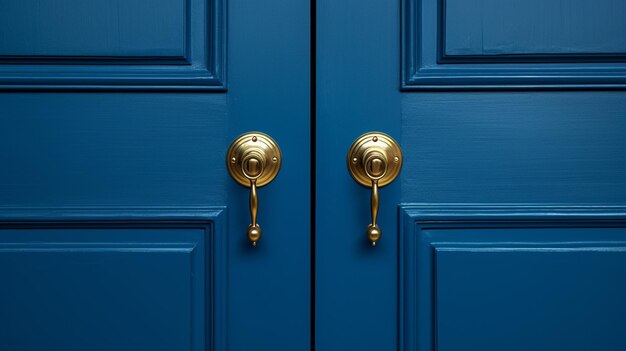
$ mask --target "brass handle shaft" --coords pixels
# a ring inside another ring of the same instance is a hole
[[[258,202],[258,197],[256,184],[256,180],[251,180],[251,188],[249,201],[251,218],[251,225],[256,227],[257,225]]]
[[[381,238],[382,233],[381,229],[377,226],[377,220],[379,208],[379,194],[378,179],[373,179],[372,182],[371,198],[370,200],[372,222],[368,227],[367,232],[368,237],[371,242],[372,246],[375,246],[377,241]]]
[[[256,179],[250,179],[250,189],[249,205],[250,209],[251,223],[247,229],[247,233],[248,239],[252,242],[253,246],[256,246],[257,242],[260,238],[262,233],[260,226],[257,224],[258,202],[258,196],[257,192]]]

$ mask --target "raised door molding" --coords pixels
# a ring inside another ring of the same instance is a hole
[[[226,86],[226,13],[225,0],[103,0],[86,2],[79,0],[44,2],[26,0],[0,5],[0,30],[3,34],[0,38],[0,90],[21,90],[26,89],[49,90],[67,89],[76,90],[224,90]]]
[[[0,257],[5,269],[0,269],[3,281],[11,283],[11,288],[2,290],[3,301],[12,303],[2,308],[13,325],[1,328],[7,333],[0,342],[7,350],[19,345],[41,346],[46,340],[74,345],[95,342],[100,347],[155,345],[161,339],[161,346],[198,351],[227,351],[227,262],[226,207],[173,208],[1,208],[0,213]],[[74,333],[83,332],[82,337],[56,340],[54,333],[67,331],[68,326],[54,324],[61,308],[68,308],[64,321],[70,323]],[[40,337],[23,339],[24,323],[34,323],[26,328]],[[32,290],[32,286],[40,286],[46,298],[42,299],[42,291]],[[157,331],[164,335],[150,335]],[[13,334],[10,328],[17,328]]]
[[[546,331],[541,343],[559,342],[561,346],[576,345],[584,349],[595,346],[605,349],[626,345],[622,330],[626,303],[618,303],[626,292],[623,276],[626,272],[626,207],[595,205],[470,205],[408,204],[400,207],[399,276],[400,351],[426,350],[475,349],[526,349],[537,340],[536,334]],[[574,311],[575,315],[566,319],[561,318]]]
[[[546,89],[626,88],[626,37],[622,34],[626,29],[623,19],[626,14],[626,4],[609,0],[591,2],[584,0],[562,2],[555,0],[516,1],[512,0],[403,0],[402,61],[402,89],[407,90]]]

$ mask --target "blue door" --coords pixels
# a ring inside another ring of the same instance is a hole
[[[310,223],[310,105],[309,1],[185,0],[108,0],[0,1],[0,350],[197,350],[310,350],[310,234],[293,228],[308,228]],[[226,152],[232,140],[247,131],[261,131],[271,136],[282,149],[282,170],[272,182],[259,190],[258,220],[265,233],[255,248],[245,236],[249,219],[248,190],[231,179],[226,166]]]
[[[363,350],[626,350],[626,119],[626,5],[618,1],[496,0],[315,0],[112,0],[0,1],[0,345],[0,350]],[[259,170],[279,169],[269,184]]]
[[[403,351],[510,350],[626,350],[626,54],[626,5],[623,1],[489,0],[318,0],[316,36],[316,135],[315,338],[317,350]],[[392,183],[379,189],[378,225],[383,233],[373,248],[366,234],[370,218],[370,186],[360,186],[349,174],[345,158],[354,139],[369,131],[383,132],[397,140],[403,150],[402,171]]]

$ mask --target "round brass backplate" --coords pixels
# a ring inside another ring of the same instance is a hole
[[[227,152],[227,157],[226,161],[228,170],[232,178],[238,183],[243,186],[250,187],[252,178],[244,171],[244,163],[251,157],[260,163],[261,172],[256,179],[256,186],[261,187],[271,182],[276,176],[280,170],[282,159],[282,155],[277,143],[269,136],[263,133],[257,132],[249,132],[241,135],[232,142]]]
[[[352,177],[360,184],[367,187],[372,187],[372,179],[368,174],[366,168],[366,160],[369,155],[373,155],[382,156],[386,163],[385,172],[379,177],[378,184],[380,188],[392,182],[398,175],[402,166],[402,152],[399,145],[393,138],[386,134],[379,132],[369,132],[361,136],[354,141],[349,150],[347,157],[347,166]]]

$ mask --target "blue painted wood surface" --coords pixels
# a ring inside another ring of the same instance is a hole
[[[274,181],[259,190],[259,222],[263,228],[263,237],[255,249],[244,235],[249,222],[248,196],[249,190],[238,185],[224,173],[219,175],[228,180],[225,188],[229,203],[230,263],[229,348],[243,351],[310,350],[311,339],[310,230],[311,219],[310,166],[310,11],[308,0],[277,0],[265,1],[229,0],[229,49],[228,136],[230,141],[243,132],[254,130],[266,132],[278,142],[284,157],[280,172]]]
[[[10,350],[34,350],[44,348],[71,350],[97,349],[102,350],[147,348],[158,350],[184,349],[193,350],[222,350],[226,348],[226,330],[227,278],[225,214],[223,208],[190,208],[148,209],[126,208],[108,209],[34,208],[4,209],[0,215],[2,222],[0,252],[0,278],[7,287],[0,291],[0,302],[3,312],[0,321],[0,348]]]
[[[5,93],[0,95],[0,145],[3,151],[0,155],[1,164],[12,165],[0,171],[0,197],[3,207],[112,206],[141,206],[147,204],[160,206],[199,205],[223,205],[226,199],[226,186],[228,181],[223,156],[227,148],[228,111],[225,95],[124,93]]]
[[[68,0],[49,2],[28,0],[21,2],[1,2],[0,10],[0,90],[185,90],[223,90],[226,85],[226,64],[227,19],[225,0],[170,0],[148,1],[141,0],[121,1],[84,1]]]
[[[0,56],[180,56],[184,56],[186,48],[188,1],[182,0],[94,0],[88,1],[72,0],[46,1],[25,0],[21,1],[0,1]]]
[[[402,89],[407,90],[448,90],[577,89],[623,89],[626,85],[626,59],[624,54],[623,23],[621,14],[624,10],[623,2],[610,0],[597,2],[579,1],[566,1],[559,5],[554,1],[505,1],[481,2],[476,6],[474,1],[452,1],[451,13],[447,12],[446,0],[403,0],[401,17],[402,35]],[[494,39],[475,39],[477,31],[491,33]],[[547,10],[531,14],[533,7],[547,7]],[[554,20],[548,13],[560,13]],[[447,50],[448,44],[458,49]],[[591,45],[602,47],[592,51]],[[536,29],[524,30],[529,26]],[[487,44],[487,51],[481,48]],[[515,10],[518,6],[525,10]]]
[[[585,55],[485,59],[469,55],[452,62],[441,56],[439,1],[404,0],[402,10],[390,1],[342,2],[320,0],[318,4],[317,89],[317,174],[316,339],[319,350],[386,350],[623,349],[625,285],[619,281],[623,274],[626,213],[626,168],[624,67],[621,59],[595,58]],[[382,238],[374,249],[369,246],[364,232],[369,220],[369,190],[355,184],[345,168],[345,154],[352,140],[370,129],[389,133],[400,142],[404,153],[404,168],[393,185],[380,189]],[[583,52],[587,47],[582,45],[571,51]],[[619,42],[618,32],[608,42]]]
[[[395,138],[401,136],[401,97],[398,90],[400,73],[399,17],[400,3],[386,0],[367,1],[367,5],[357,0],[317,0],[317,96],[316,243],[316,349],[330,351],[359,350],[364,351],[397,350],[398,321],[397,316],[397,215],[396,206],[399,202],[401,182],[397,181],[381,189],[379,221],[384,236],[373,251],[365,234],[369,218],[370,192],[351,178],[346,167],[345,158],[351,143],[361,134],[373,130],[378,130],[389,134]]]
[[[305,1],[273,1],[257,3],[241,0],[229,1],[228,19],[219,33],[225,39],[228,30],[228,90],[221,84],[216,92],[192,91],[197,84],[203,90],[206,82],[190,82],[187,78],[210,79],[209,56],[213,54],[209,35],[213,24],[206,19],[217,14],[207,8],[212,2],[191,0],[190,64],[120,59],[113,65],[93,57],[77,62],[31,60],[17,64],[3,61],[0,66],[8,76],[0,96],[0,228],[0,243],[31,250],[26,236],[33,231],[38,246],[66,248],[76,244],[83,253],[28,253],[7,255],[1,271],[12,279],[14,289],[2,292],[20,297],[20,306],[40,295],[16,275],[21,272],[40,283],[47,274],[60,276],[49,301],[35,301],[36,313],[22,316],[37,328],[10,330],[13,337],[2,341],[27,340],[23,350],[35,350],[53,334],[62,349],[96,349],[97,338],[103,338],[100,349],[188,349],[245,351],[252,350],[310,350],[310,238],[308,230],[294,232],[294,224],[307,229],[310,223],[309,116],[310,81],[309,70],[309,4]],[[276,139],[284,152],[283,168],[273,183],[259,190],[260,202],[259,220],[265,232],[262,240],[254,250],[244,235],[249,222],[248,191],[231,180],[225,167],[225,152],[232,138],[248,130],[262,130]],[[199,229],[208,225],[197,221],[195,208],[228,207],[219,218],[228,244],[215,253],[204,247]],[[120,253],[117,248],[196,245],[197,257]],[[103,306],[88,305],[64,317],[46,313],[45,309],[60,310],[71,301],[83,303],[101,301]],[[200,269],[208,270],[217,253],[228,260],[216,273],[227,282],[214,283]],[[223,290],[228,299],[212,309],[195,300],[195,293],[209,297]],[[124,285],[142,292],[116,304],[109,294]],[[92,239],[111,250],[89,256]],[[84,333],[72,340],[66,331],[71,327]],[[112,312],[119,312],[118,325],[112,326]],[[30,330],[45,332],[39,342]],[[108,329],[125,338],[113,339]],[[118,221],[131,229],[117,229]],[[219,68],[225,73],[224,61],[218,61]]]
[[[402,180],[402,202],[447,203],[517,202],[526,203],[622,203],[626,200],[626,142],[624,133],[626,122],[623,117],[626,113],[625,93],[620,91],[572,92],[475,92],[442,94],[436,93],[404,94],[402,104],[402,136],[405,161]]]
[[[623,336],[625,305],[622,298],[626,288],[623,282],[626,235],[626,207],[606,205],[531,205],[509,204],[487,206],[467,204],[446,205],[432,204],[403,205],[400,212],[403,227],[400,232],[400,334],[401,350],[432,349],[445,350],[470,349],[492,350],[563,349],[571,350],[604,349],[622,349],[626,341]]]
[[[445,46],[443,50],[446,55],[523,55],[546,54],[622,54],[626,54],[626,21],[626,3],[618,0],[571,0],[565,1],[551,0],[441,0],[443,5],[443,16],[445,25],[444,40]]]
[[[585,240],[584,248],[566,244],[547,247],[551,242],[528,247],[459,248],[441,245],[435,249],[436,271],[437,349],[442,351],[464,349],[498,350],[559,349],[563,350],[626,349],[626,338],[622,335],[625,322],[626,304],[622,298],[626,293],[626,286],[622,279],[626,273],[626,242],[614,243],[597,242],[601,233],[604,240],[624,240],[625,228],[595,229],[576,228],[572,229],[525,231],[525,239],[539,237],[547,241],[560,234],[560,240]],[[476,230],[460,234],[478,237]],[[514,240],[520,237],[502,237],[503,240]],[[496,236],[502,231],[486,231]],[[479,324],[473,316],[481,315]]]

